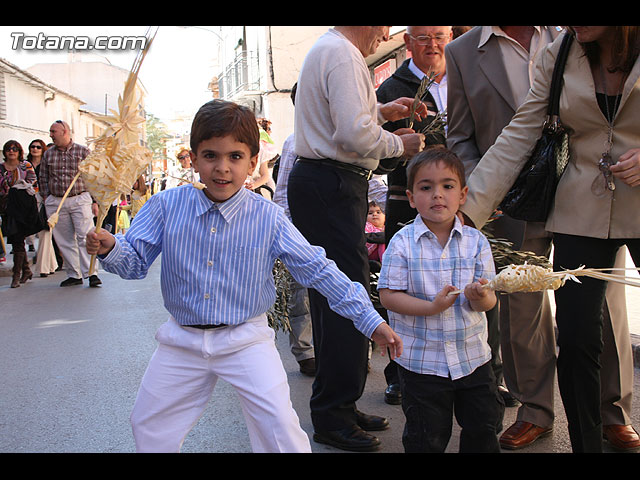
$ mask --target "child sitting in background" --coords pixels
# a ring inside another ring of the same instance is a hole
[[[365,226],[365,233],[371,233],[384,232],[385,219],[385,215],[379,205],[374,201],[370,201],[367,219]],[[368,259],[381,262],[385,247],[384,243],[371,243],[367,242],[366,244],[368,252]],[[382,237],[382,241],[384,242],[384,237]]]

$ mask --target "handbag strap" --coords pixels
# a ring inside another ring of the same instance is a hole
[[[555,62],[551,86],[546,124],[557,123],[559,111],[559,100],[563,84],[563,79],[564,69],[568,55],[574,36],[569,33],[565,33],[563,37],[562,43]]]

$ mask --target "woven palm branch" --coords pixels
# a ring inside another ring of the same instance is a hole
[[[631,286],[640,287],[640,282],[624,275],[610,272],[632,270],[640,270],[636,268],[586,268],[582,266],[576,269],[555,271],[551,268],[538,265],[525,264],[519,265],[510,265],[501,270],[492,280],[482,287],[496,291],[508,293],[523,292],[537,292],[547,290],[556,290],[564,285],[569,280],[580,283],[579,277],[583,276],[622,284]],[[462,292],[458,290],[450,293],[451,295]]]
[[[87,189],[98,204],[99,211],[95,232],[99,232],[110,207],[120,195],[129,193],[133,184],[152,160],[152,152],[147,148],[139,145],[139,136],[142,132],[141,128],[145,120],[139,113],[140,95],[136,91],[137,79],[143,61],[158,30],[149,28],[146,34],[147,41],[144,48],[138,52],[131,70],[125,83],[123,92],[118,98],[118,111],[111,110],[112,114],[106,118],[110,125],[102,135],[89,141],[93,144],[93,150],[79,165],[80,174]],[[96,256],[92,256],[90,270],[92,271]]]
[[[487,284],[487,288],[508,293],[517,292],[532,292],[546,290],[555,290],[563,286],[569,280],[581,283],[578,277],[583,276],[633,286],[640,287],[640,283],[624,275],[609,273],[614,271],[637,270],[624,268],[586,268],[582,266],[576,269],[553,272],[551,268],[545,268],[540,266],[524,264],[525,265],[511,265],[500,271],[492,281]]]

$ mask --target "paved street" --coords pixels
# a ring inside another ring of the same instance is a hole
[[[66,276],[61,272],[46,278],[35,278],[19,288],[11,290],[7,264],[0,266],[0,369],[3,373],[0,391],[0,453],[40,452],[45,453],[122,453],[135,452],[129,424],[129,416],[141,377],[155,347],[154,332],[168,315],[162,306],[159,285],[159,262],[155,263],[147,279],[140,281],[127,281],[101,271],[102,288],[90,288],[86,285],[64,288],[57,286]],[[183,452],[250,452],[248,437],[235,392],[225,382],[219,382],[208,409],[184,442]],[[372,358],[372,369],[359,408],[365,412],[388,416],[391,428],[379,434],[383,444],[381,453],[402,453],[401,435],[404,419],[400,407],[387,405],[383,400],[385,358],[375,351]],[[288,350],[288,337],[281,331],[276,339],[290,381],[292,400],[305,430],[312,436],[308,404],[313,379],[298,373],[297,364]],[[570,452],[562,406],[557,394],[557,418],[554,434],[519,452]],[[313,451],[321,453],[344,453],[311,441]],[[640,428],[640,402],[636,400],[633,412],[633,423]],[[517,411],[511,407],[506,414],[505,425],[511,425]],[[448,451],[457,452],[457,429]],[[640,370],[636,368],[635,390],[640,393]]]

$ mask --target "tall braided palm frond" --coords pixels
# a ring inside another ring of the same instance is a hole
[[[100,230],[110,207],[120,195],[129,193],[134,183],[151,161],[153,155],[149,149],[140,145],[139,140],[145,118],[140,115],[138,108],[142,95],[136,89],[139,72],[143,61],[148,52],[158,29],[149,27],[145,35],[147,40],[143,49],[138,52],[121,94],[118,99],[118,111],[111,110],[112,115],[106,117],[110,124],[103,134],[89,141],[93,146],[92,151],[79,165],[80,174],[87,189],[99,206],[99,211],[96,231]],[[95,261],[95,255],[91,260],[90,272]]]

